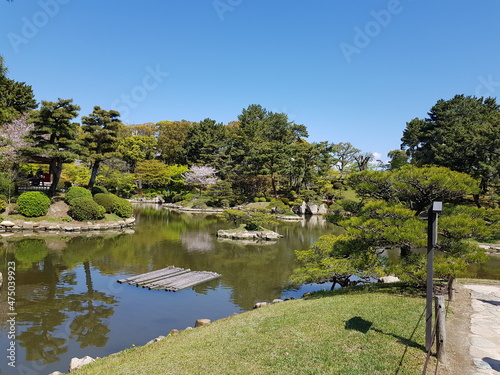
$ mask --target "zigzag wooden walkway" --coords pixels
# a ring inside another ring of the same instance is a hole
[[[214,272],[204,271],[192,271],[189,269],[185,269],[169,266],[169,267],[124,279],[118,280],[118,283],[125,283],[150,289],[163,289],[167,291],[176,291],[190,287],[205,282],[215,279],[221,276],[220,274]]]

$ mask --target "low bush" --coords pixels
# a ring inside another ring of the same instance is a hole
[[[17,200],[18,208],[18,212],[23,215],[29,217],[37,217],[46,215],[50,206],[51,202],[50,198],[46,195],[41,192],[37,191],[33,191],[27,192],[21,194]]]
[[[91,193],[94,197],[97,194],[103,193],[104,194],[108,193],[108,191],[105,187],[99,186],[95,186],[91,188]]]
[[[105,208],[97,203],[90,197],[79,197],[70,200],[70,207],[68,211],[68,215],[75,220],[80,221],[99,220],[105,218]]]
[[[115,198],[119,198],[116,195],[108,193],[98,193],[93,196],[94,201],[105,208],[106,213],[112,213],[115,200]]]
[[[65,196],[65,202],[70,205],[71,205],[71,200],[75,199],[76,198],[81,198],[83,197],[92,199],[92,194],[88,189],[81,187],[75,186],[71,186],[68,190]]]
[[[114,196],[113,201],[112,209],[112,213],[113,213],[122,218],[128,218],[133,216],[133,209],[131,203],[125,199]]]

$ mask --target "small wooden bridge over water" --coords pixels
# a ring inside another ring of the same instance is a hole
[[[177,292],[176,291],[200,284],[220,277],[221,275],[215,272],[203,271],[192,271],[189,269],[185,269],[169,266],[169,267],[150,272],[119,280],[118,283],[125,283],[150,289],[158,289]]]

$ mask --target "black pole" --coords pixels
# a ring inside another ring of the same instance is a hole
[[[432,343],[432,320],[433,308],[432,310],[433,302],[433,281],[434,273],[433,269],[434,257],[434,248],[437,242],[437,231],[438,215],[442,210],[442,202],[434,202],[428,211],[428,228],[427,265],[427,276],[426,299],[426,350],[430,350]]]

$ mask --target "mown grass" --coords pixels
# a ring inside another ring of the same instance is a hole
[[[423,317],[425,302],[423,298],[406,296],[406,292],[384,293],[371,289],[355,288],[355,293],[342,292],[327,296],[283,302],[217,321],[208,326],[185,331],[148,346],[129,349],[100,360],[79,370],[78,374],[271,374],[357,374],[421,374],[425,359],[424,340],[425,323]]]

